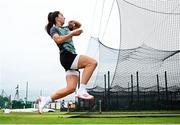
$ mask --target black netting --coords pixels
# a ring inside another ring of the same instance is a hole
[[[98,60],[98,66],[89,83],[89,91],[99,99],[103,100],[105,106],[111,107],[113,109],[117,104],[116,108],[120,109],[123,108],[146,108],[150,109],[157,108],[167,108],[176,109],[180,108],[179,104],[180,104],[180,41],[180,4],[178,0],[167,1],[157,0],[158,1],[150,0],[117,0],[118,7],[120,15],[120,41],[117,41],[120,49],[114,49],[105,45],[97,38],[91,38],[88,50],[88,54],[92,56]],[[112,35],[108,34],[109,38]]]
[[[159,50],[149,47],[148,46],[144,44],[139,47],[131,49],[122,49],[120,50],[111,48],[104,45],[97,39],[95,38],[91,38],[91,43],[94,43],[91,45],[89,45],[89,50],[93,50],[90,47],[95,45],[98,48],[94,49],[96,52],[96,58],[98,61],[98,67],[96,72],[90,81],[90,87],[88,88],[93,88],[97,91],[103,91],[103,89],[105,85],[104,76],[106,73],[106,76],[109,70],[110,74],[110,80],[112,91],[127,91],[128,85],[133,79],[135,87],[137,84],[137,77],[139,78],[138,79],[140,90],[145,91],[151,90],[157,91],[157,76],[158,74],[160,88],[165,88],[165,71],[166,71],[168,86],[169,87],[175,86],[180,87],[180,50],[168,51],[163,50]],[[118,57],[119,54],[119,59]]]

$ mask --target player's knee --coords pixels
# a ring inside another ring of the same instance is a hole
[[[98,63],[97,62],[96,60],[92,60],[91,64],[95,67],[96,67]]]

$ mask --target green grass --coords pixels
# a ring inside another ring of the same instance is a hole
[[[168,114],[174,113],[172,114],[178,114],[178,112],[171,111],[153,112],[108,112],[103,112],[102,114],[96,113],[98,112],[92,113],[88,113],[84,112],[80,113],[71,113],[61,112],[57,111],[53,113],[45,113],[41,115],[40,115],[36,113],[16,113],[4,114],[1,110],[0,112],[0,124],[180,124],[180,116],[176,116],[166,117],[162,116],[158,117],[133,117],[135,116],[130,117],[112,118],[71,118],[71,116],[80,116],[80,117],[84,115],[119,115],[130,114],[128,115],[134,114],[138,114],[136,115],[143,114]]]

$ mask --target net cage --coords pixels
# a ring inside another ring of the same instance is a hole
[[[116,42],[119,43],[119,48],[115,49],[105,45],[99,38],[91,37],[87,51],[87,54],[98,60],[98,66],[88,84],[88,91],[95,96],[97,104],[100,99],[102,102],[102,108],[107,110],[128,109],[180,109],[180,46],[179,42],[180,38],[180,2],[176,0],[117,0],[120,23],[120,35],[119,33],[120,40]]]

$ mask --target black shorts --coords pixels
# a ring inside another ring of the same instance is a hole
[[[74,54],[66,50],[64,50],[64,51],[60,53],[60,62],[62,66],[63,66],[66,71],[69,70],[71,70],[71,66],[73,62],[77,55],[78,54]]]

